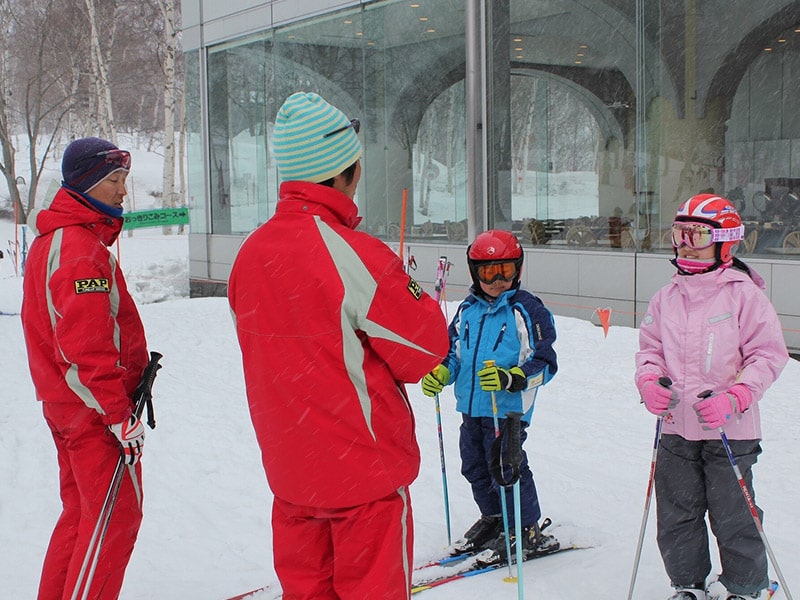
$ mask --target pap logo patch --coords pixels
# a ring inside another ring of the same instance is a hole
[[[414,297],[418,300],[421,298],[422,292],[422,288],[413,278],[409,278],[408,289]]]
[[[76,294],[90,293],[95,292],[106,293],[110,293],[110,289],[109,280],[106,278],[90,278],[86,279],[80,279],[74,281],[75,290]]]

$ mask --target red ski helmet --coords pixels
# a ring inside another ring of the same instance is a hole
[[[516,272],[513,276],[514,287],[518,284],[524,256],[520,242],[511,232],[503,230],[488,230],[478,235],[473,242],[467,249],[467,254],[469,269],[476,289],[480,289],[477,268],[480,265],[498,264],[512,261],[516,267]]]
[[[733,205],[725,198],[712,194],[698,194],[684,202],[677,210],[675,222],[693,222],[706,224],[716,229],[726,230],[724,234],[720,231],[719,240],[715,242],[717,260],[724,264],[731,261],[740,241],[744,238],[744,227],[740,216]]]

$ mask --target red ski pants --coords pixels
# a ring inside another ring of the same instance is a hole
[[[120,455],[119,445],[96,411],[78,403],[55,403],[43,402],[43,412],[54,438],[59,464],[62,511],[51,537],[43,566],[38,596],[38,600],[70,600],[105,499],[111,484]],[[142,518],[141,462],[134,467],[126,467],[122,482],[99,557],[88,596],[88,600],[116,600],[119,595],[127,565],[131,556]]]
[[[407,486],[388,497],[366,504],[348,508],[330,509],[299,506],[274,498],[272,519],[274,560],[276,571],[283,587],[283,600],[407,600],[410,596],[413,543],[413,525],[411,505]]]

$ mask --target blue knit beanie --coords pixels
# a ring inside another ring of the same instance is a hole
[[[314,93],[295,93],[288,98],[278,111],[272,138],[272,151],[283,181],[305,181],[317,183],[327,180],[339,174],[362,156],[362,146],[349,118],[342,112]]]
[[[62,160],[62,171],[63,183],[69,187],[81,192],[86,193],[111,173],[118,170],[130,171],[118,160],[110,160],[107,152],[111,150],[120,150],[110,141],[95,137],[87,137],[75,140],[69,144],[64,153]],[[130,160],[128,155],[128,167],[130,166]]]

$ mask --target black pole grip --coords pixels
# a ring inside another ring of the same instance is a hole
[[[520,440],[521,430],[521,419],[523,414],[519,412],[508,412],[506,415],[506,426],[509,430],[507,446],[508,461],[512,468],[516,470],[518,476],[521,460],[521,444]]]
[[[152,397],[152,387],[158,371],[161,367],[159,362],[163,355],[154,351],[150,351],[150,360],[143,371],[142,378],[134,393],[134,403],[135,407],[134,411],[137,418],[141,418],[146,405],[148,413],[147,423],[150,428],[154,429],[156,424],[154,416]]]
[[[522,413],[514,412],[508,412],[499,436],[494,440],[490,452],[490,472],[497,483],[503,487],[509,487],[515,484],[520,478],[521,448],[520,438],[521,434],[521,422]],[[505,480],[503,465],[505,461],[511,471],[509,480]],[[506,459],[503,462],[502,449],[504,438],[506,442]]]

